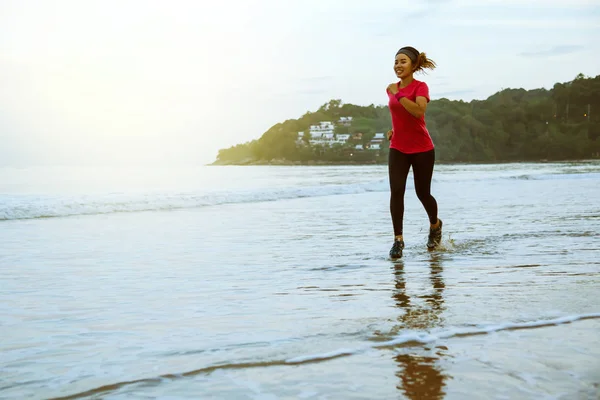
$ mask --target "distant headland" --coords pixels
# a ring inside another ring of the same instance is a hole
[[[550,161],[600,158],[600,75],[592,78],[579,74],[571,82],[557,83],[550,90],[503,89],[485,100],[453,101],[444,98],[431,101],[427,110],[426,119],[429,131],[436,145],[436,157],[439,162],[483,162]],[[258,139],[219,150],[217,160],[210,165],[337,165],[386,164],[389,144],[384,134],[391,128],[391,120],[387,106],[344,104],[336,98],[321,106],[317,111],[305,113],[302,117],[275,124]]]

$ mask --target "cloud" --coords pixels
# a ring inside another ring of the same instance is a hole
[[[469,89],[465,89],[467,90],[446,91],[448,92],[437,93],[435,97],[442,98],[447,97],[451,97],[462,96],[468,94],[474,93],[476,91]]]
[[[286,95],[292,94],[293,95],[321,95],[329,91],[335,79],[333,76],[325,75],[323,76],[314,76],[301,78],[301,77],[293,79],[285,92]]]
[[[405,15],[405,18],[416,19],[425,19],[434,15],[439,12],[444,11],[445,7],[444,6],[453,2],[453,0],[426,0],[420,9],[410,12]]]
[[[333,79],[335,77],[331,76],[314,76],[312,77],[308,77],[300,78],[298,79],[300,83],[311,84],[319,84],[326,83]]]
[[[546,50],[519,53],[520,56],[531,57],[543,57],[557,55],[562,55],[577,52],[584,49],[584,46],[576,45],[558,45],[560,46],[555,46]]]
[[[391,66],[396,49],[409,44],[429,54],[438,64],[438,69],[421,78],[429,83],[434,98],[464,99],[483,98],[503,87],[550,87],[556,82],[570,81],[578,72],[596,76],[600,9],[597,0],[424,0],[417,2],[377,0],[365,7],[364,0],[325,1],[317,0],[259,0],[251,2],[232,0],[207,8],[203,2],[144,2],[144,8],[134,1],[81,2],[76,0],[46,1],[0,1],[0,163],[79,162],[151,162],[209,161],[220,147],[254,139],[276,122],[297,117],[336,97],[357,105],[386,102],[384,88],[395,78]],[[546,56],[561,54],[582,59],[561,68],[548,69]],[[510,58],[523,51],[518,63]]]
[[[327,90],[323,89],[305,89],[307,90],[302,90],[296,91],[296,94],[301,95],[321,95],[328,92]]]
[[[473,6],[478,7],[483,6],[487,7],[500,5],[504,7],[509,6],[516,6],[522,8],[541,7],[539,8],[558,7],[572,8],[576,7],[580,8],[593,6],[592,1],[590,0],[571,0],[567,3],[563,0],[531,0],[527,2],[523,2],[522,0],[486,0],[484,3],[479,0],[455,0],[454,2],[456,6]]]
[[[554,29],[561,28],[568,29],[566,28],[582,29],[586,28],[591,29],[597,29],[598,25],[594,20],[582,21],[558,19],[535,19],[531,18],[515,19],[505,19],[507,18],[491,19],[482,18],[480,19],[458,19],[447,22],[450,25],[468,27],[484,27],[489,28],[494,26],[499,27],[523,27],[529,29],[544,29],[552,28]]]

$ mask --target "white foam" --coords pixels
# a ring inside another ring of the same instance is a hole
[[[424,344],[455,337],[468,336],[493,333],[505,330],[524,329],[557,325],[574,322],[579,320],[600,318],[600,313],[593,313],[577,315],[566,316],[548,320],[539,320],[527,322],[507,322],[499,324],[494,324],[471,328],[459,328],[443,330],[433,333],[421,331],[406,332],[390,340],[352,349],[340,349],[325,353],[295,357],[284,361],[291,364],[308,362],[329,359],[347,355],[351,355],[361,353],[372,349],[396,346],[403,344],[414,343]]]
[[[389,191],[388,177],[384,174],[380,179],[357,183],[323,184],[314,184],[310,186],[266,187],[254,188],[249,190],[201,191],[182,193],[131,193],[127,194],[111,193],[91,195],[0,195],[0,221],[4,220],[27,219],[130,212],[171,210],[212,206],[227,204],[247,203],[273,201],[301,198]],[[599,175],[596,165],[582,170],[576,169],[566,174],[555,173],[559,166],[551,166],[542,167],[538,165],[533,169],[527,165],[527,169],[512,167],[495,171],[482,166],[467,174],[461,173],[462,167],[442,167],[434,177],[434,181],[452,182],[463,181],[486,181],[500,179],[596,179]],[[414,181],[410,177],[407,183],[407,190],[411,190]]]
[[[389,341],[378,344],[376,347],[384,347],[413,342],[424,343],[428,343],[443,339],[447,339],[459,336],[467,336],[493,333],[508,330],[523,329],[570,323],[579,320],[585,319],[600,318],[600,313],[593,313],[591,314],[585,314],[561,317],[549,320],[540,320],[525,322],[514,323],[510,322],[488,325],[472,328],[457,328],[448,330],[444,330],[436,333],[412,332],[401,335]]]
[[[20,196],[10,195],[0,197],[0,220],[27,219],[115,213],[125,212],[156,211],[195,208],[228,204],[261,202],[336,195],[355,194],[387,191],[389,187],[386,180],[379,180],[365,183],[293,187],[274,189],[261,189],[241,191],[230,191],[206,193],[168,194],[113,194],[90,196]]]

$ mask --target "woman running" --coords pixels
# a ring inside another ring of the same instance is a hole
[[[412,165],[416,193],[429,217],[430,227],[427,248],[432,249],[439,245],[442,235],[442,222],[438,217],[438,208],[436,200],[430,193],[430,189],[435,160],[434,144],[427,129],[424,116],[429,100],[429,89],[425,82],[414,79],[413,74],[426,69],[434,69],[437,65],[423,53],[412,47],[402,47],[395,55],[394,70],[400,81],[390,84],[387,88],[392,124],[392,128],[387,134],[390,145],[388,168],[391,193],[390,202],[390,209],[394,233],[394,243],[389,253],[391,258],[400,258],[404,249],[403,230],[404,202],[405,187],[409,170]]]

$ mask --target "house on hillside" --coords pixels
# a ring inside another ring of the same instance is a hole
[[[311,125],[310,128],[310,133],[312,137],[320,136],[323,134],[333,134],[334,132],[334,125],[329,121],[323,121],[316,125]]]
[[[334,143],[344,144],[347,143],[350,138],[351,134],[335,134],[334,131],[335,129],[333,124],[329,121],[322,121],[317,125],[311,125],[309,129],[311,137],[310,141],[311,145],[319,145],[330,146]],[[344,118],[349,118],[351,121],[351,117],[341,117]],[[349,121],[345,119],[344,121]]]
[[[310,144],[312,145],[316,145],[331,146],[335,141],[334,133],[332,132],[327,132],[323,133],[319,133],[311,134]]]
[[[352,122],[352,117],[350,116],[348,117],[340,117],[339,121],[338,122],[339,125],[347,126],[351,126]]]
[[[341,143],[345,143],[349,140],[350,136],[350,134],[337,134],[336,137],[336,142]]]
[[[335,143],[344,145],[351,141],[361,141],[363,134],[359,133],[352,135],[348,133],[341,133],[335,134],[335,127],[333,123],[329,121],[322,121],[317,124],[309,126],[309,132],[310,136],[309,143],[312,145],[330,146]],[[305,132],[298,132],[297,142],[303,141],[305,144]],[[340,121],[341,121],[345,124],[351,122],[352,117],[341,117]]]
[[[366,149],[373,150],[380,150],[382,147],[385,136],[383,133],[376,133],[374,137],[364,145],[365,150]],[[360,136],[361,140],[362,138],[362,133]]]
[[[357,141],[361,141],[362,139],[363,134],[361,133],[354,133],[356,134],[352,135],[352,139],[350,140]]]

